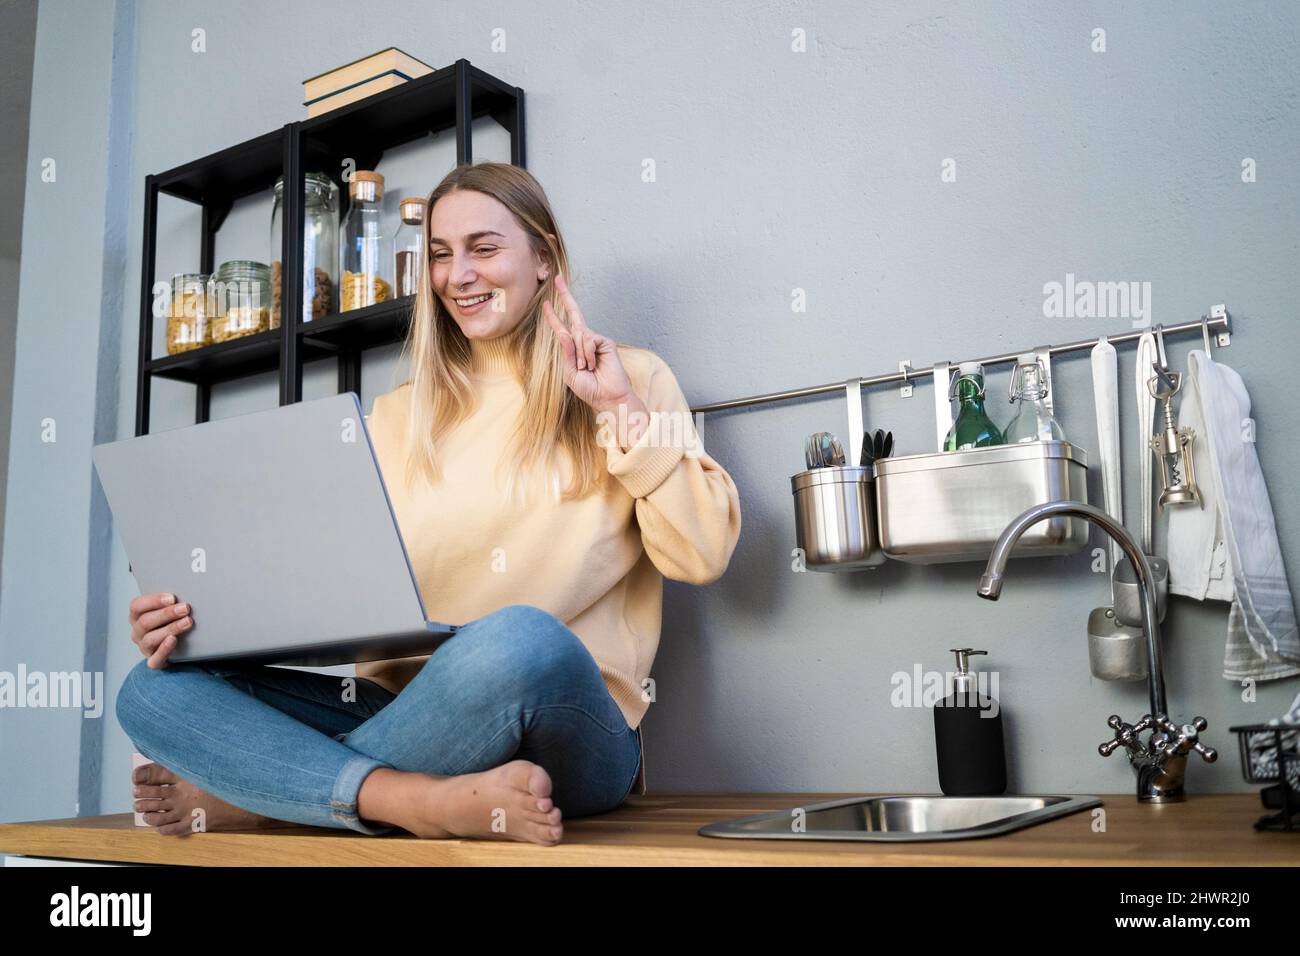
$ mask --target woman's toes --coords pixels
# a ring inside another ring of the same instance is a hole
[[[179,778],[167,768],[157,763],[148,763],[134,769],[132,775],[132,782],[137,785],[154,785],[175,784]]]
[[[173,795],[174,791],[171,786],[165,786],[135,785],[133,789],[133,795],[137,801],[142,799],[147,800],[167,800]]]
[[[556,828],[542,822],[528,821],[524,826],[524,832],[517,834],[517,838],[521,837],[527,841],[545,844],[557,843],[560,838]]]
[[[549,827],[561,824],[561,819],[557,808],[545,814],[529,811],[525,811],[525,819],[534,824],[540,827]]]
[[[159,827],[157,832],[161,835],[168,836],[173,836],[186,835],[192,832],[189,822],[182,820],[168,823]]]
[[[144,821],[150,826],[156,828],[182,820],[182,812],[174,808],[156,809],[142,811]]]
[[[539,813],[531,809],[530,804],[526,802],[522,810],[522,816],[525,822],[524,826],[532,833],[530,838],[538,842],[547,843],[558,842],[562,835],[561,813],[558,807],[554,807],[546,813]],[[532,798],[525,797],[526,801]]]
[[[539,765],[524,761],[519,761],[530,768],[527,777],[526,789],[537,799],[550,798],[552,787],[551,779],[543,767]]]

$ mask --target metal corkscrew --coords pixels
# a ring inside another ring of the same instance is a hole
[[[1181,388],[1182,373],[1159,369],[1148,381],[1148,388],[1154,398],[1163,403],[1164,429],[1150,437],[1150,447],[1161,467],[1163,490],[1157,502],[1162,513],[1165,506],[1195,503],[1203,510],[1204,502],[1195,482],[1192,448],[1196,435],[1189,427],[1176,428],[1171,401]],[[1165,388],[1159,387],[1163,380]]]

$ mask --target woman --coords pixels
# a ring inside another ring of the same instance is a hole
[[[486,163],[455,168],[428,197],[421,284],[404,350],[411,380],[376,399],[367,425],[426,607],[433,619],[469,622],[430,656],[358,664],[355,679],[268,666],[165,663],[192,620],[191,609],[171,595],[145,594],[131,603],[132,638],[146,658],[130,671],[117,700],[117,718],[140,752],[154,762],[135,771],[136,808],[162,834],[295,823],[386,833],[399,828],[423,837],[487,837],[553,844],[562,838],[562,819],[609,811],[620,805],[642,773],[641,721],[653,697],[649,674],[660,634],[663,576],[702,585],[722,576],[742,526],[737,492],[731,477],[700,448],[685,399],[670,369],[650,350],[620,345],[589,328],[570,290],[565,246],[544,192],[529,172],[507,164]]]

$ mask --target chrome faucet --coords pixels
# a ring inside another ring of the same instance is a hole
[[[1169,720],[1166,707],[1153,574],[1148,561],[1124,526],[1095,506],[1069,501],[1058,501],[1036,506],[1019,515],[1005,528],[993,548],[977,592],[984,599],[997,600],[1001,592],[1006,561],[1022,533],[1037,522],[1059,516],[1082,517],[1103,530],[1120,545],[1135,569],[1140,590],[1142,625],[1147,652],[1150,712],[1130,726],[1115,714],[1107,722],[1114,731],[1114,738],[1098,746],[1099,752],[1105,758],[1123,745],[1136,775],[1138,801],[1173,802],[1185,799],[1184,780],[1187,753],[1194,750],[1208,763],[1217,760],[1217,752],[1199,742],[1198,735],[1208,727],[1203,716],[1179,727]],[[1139,735],[1148,730],[1152,732],[1145,745]]]

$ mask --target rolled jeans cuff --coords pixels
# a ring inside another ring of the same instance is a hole
[[[369,757],[359,755],[348,760],[338,773],[331,798],[331,815],[333,819],[350,828],[367,835],[379,835],[397,832],[400,828],[394,826],[364,822],[358,817],[357,806],[359,791],[366,776],[375,769],[384,768],[391,769],[390,765]]]

